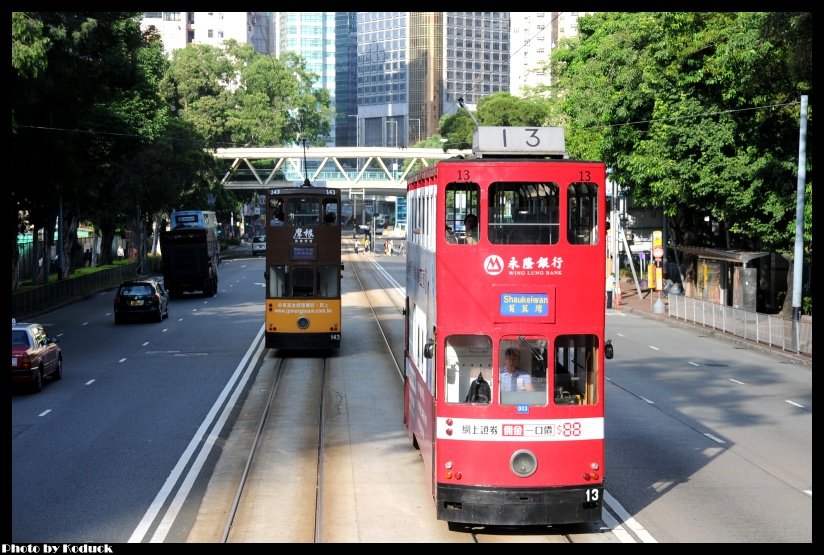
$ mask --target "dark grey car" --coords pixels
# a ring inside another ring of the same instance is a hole
[[[115,323],[119,324],[128,319],[148,319],[159,322],[168,317],[169,294],[161,282],[153,279],[145,279],[143,280],[132,280],[121,283],[115,295],[114,302],[114,313]]]

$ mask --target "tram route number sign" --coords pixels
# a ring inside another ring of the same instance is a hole
[[[532,155],[536,154],[561,155],[565,154],[564,128],[546,127],[503,127],[499,126],[485,127],[477,128],[473,136],[473,151],[480,152],[487,156],[509,154]]]

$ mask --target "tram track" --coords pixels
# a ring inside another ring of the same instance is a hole
[[[377,264],[371,256],[367,255],[364,260],[351,256],[349,265],[358,284],[360,289],[365,295],[368,301],[369,308],[377,324],[378,330],[389,353],[391,354],[396,369],[401,380],[403,379],[403,349],[393,349],[392,345],[402,345],[402,341],[397,341],[384,323],[385,318],[403,315],[405,296],[397,286],[404,286],[392,280],[390,275]]]
[[[324,495],[331,495],[324,486],[324,467],[325,407],[337,412],[334,384],[327,384],[330,357],[319,357],[316,353],[269,350],[243,409],[247,414],[240,416],[231,446],[227,445],[227,466],[216,472],[224,485],[214,491],[204,503],[209,505],[211,517],[200,516],[189,535],[188,542],[241,543],[262,542],[319,543],[330,539],[324,539]],[[365,301],[363,305],[376,325],[376,334],[393,360],[391,364],[398,376],[402,376],[401,365],[390,346],[395,339],[381,320],[392,315],[399,317],[403,309],[403,296],[384,290],[394,288],[372,261],[348,263],[357,284],[357,292]],[[357,341],[353,334],[348,340]]]
[[[220,543],[241,543],[266,541],[308,543],[320,542],[323,534],[324,430],[324,414],[327,367],[327,358],[308,355],[291,354],[275,360],[266,400],[260,408],[254,437],[249,445],[245,463],[230,507],[227,512]]]

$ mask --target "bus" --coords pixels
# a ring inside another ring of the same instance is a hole
[[[201,291],[204,296],[211,297],[217,293],[218,279],[218,267],[220,263],[220,249],[217,233],[217,219],[214,211],[200,210],[178,210],[171,213],[169,228],[160,233],[160,244],[165,288],[169,290],[171,297],[180,297],[184,292]]]
[[[570,160],[565,149],[563,128],[479,127],[474,134],[472,156],[441,161],[409,178],[407,190],[407,264],[405,320],[404,425],[412,445],[421,452],[439,520],[470,525],[549,525],[600,521],[604,487],[604,359],[613,351],[604,345],[606,252],[605,245],[605,166],[602,162]]]
[[[267,192],[266,202],[265,337],[265,347],[279,349],[322,350],[339,348],[341,339],[341,273],[343,269],[341,262],[340,190],[313,185],[307,183],[302,186],[269,188]]]

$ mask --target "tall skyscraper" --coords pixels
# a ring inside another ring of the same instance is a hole
[[[318,80],[314,83],[316,88],[329,90],[331,99],[331,108],[335,110],[336,100],[336,12],[275,12],[276,56],[286,51],[294,52],[306,60],[308,69],[318,75]],[[331,131],[330,136],[326,138],[326,145],[335,146],[335,133],[336,117],[330,123]]]
[[[406,146],[435,133],[442,115],[457,112],[461,98],[471,109],[482,96],[509,90],[509,68],[510,28],[509,12],[357,12],[357,102],[362,146]]]
[[[357,23],[356,12],[335,12],[335,104],[336,108],[335,135],[335,146],[357,146],[359,137],[357,115]]]

